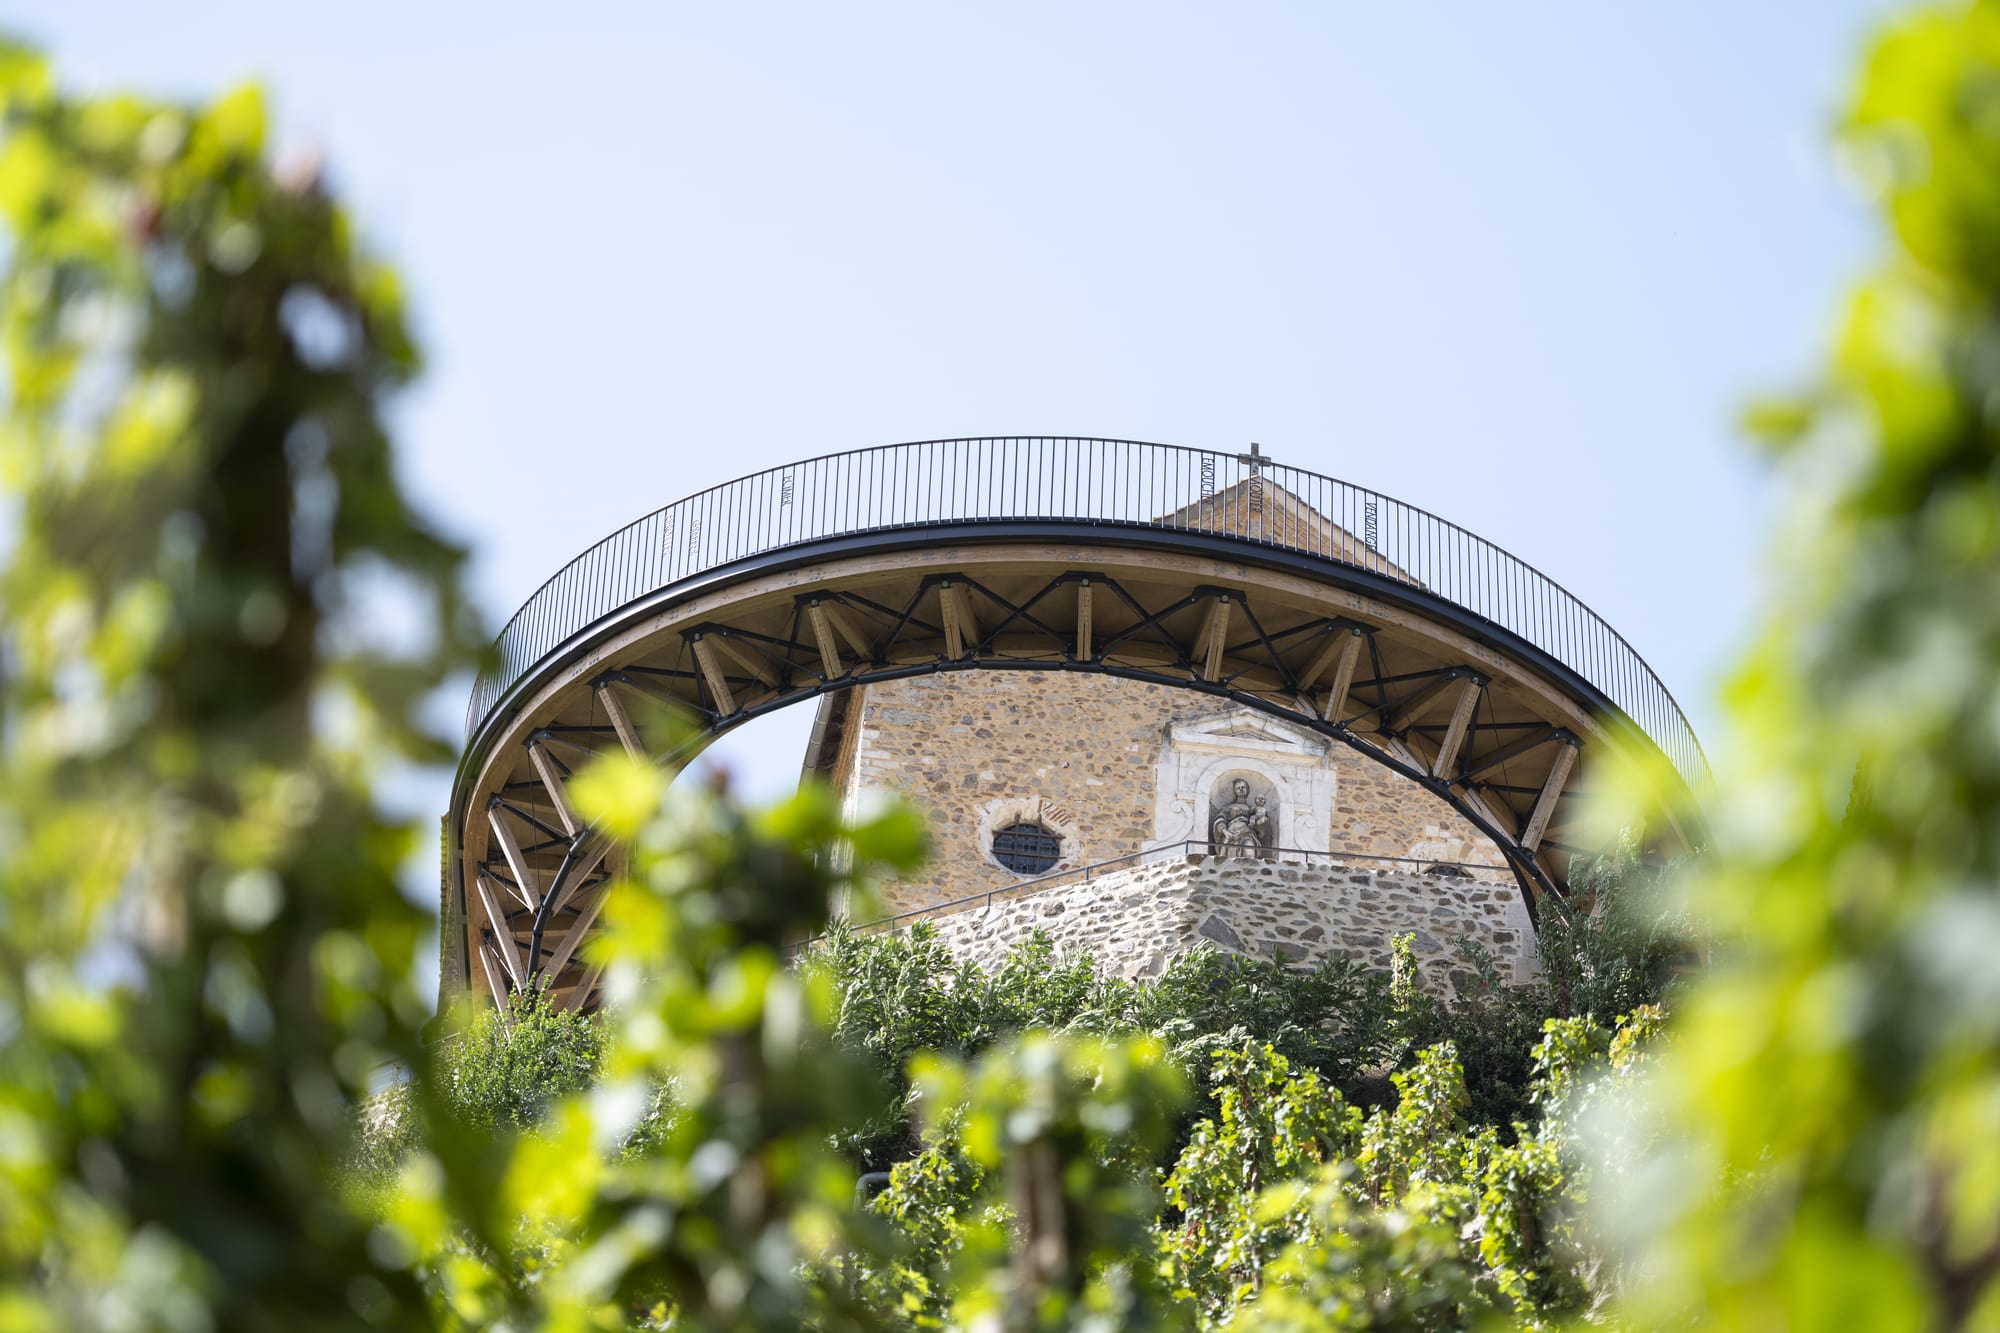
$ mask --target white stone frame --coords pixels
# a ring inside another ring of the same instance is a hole
[[[1065,809],[1060,815],[1039,796],[997,798],[980,807],[976,838],[978,854],[988,865],[1025,880],[1059,872],[1073,864],[1081,845],[1078,826],[1074,816]],[[1028,874],[1009,868],[999,861],[991,849],[995,833],[1017,822],[1038,823],[1060,837],[1059,857],[1056,863],[1045,870]]]
[[[1179,850],[1182,843],[1206,841],[1208,810],[1215,784],[1232,771],[1253,772],[1271,783],[1277,794],[1271,846],[1306,851],[1329,851],[1337,779],[1330,756],[1331,742],[1315,733],[1247,708],[1235,707],[1197,721],[1173,724],[1168,730],[1156,773],[1155,837],[1144,845],[1144,851]]]

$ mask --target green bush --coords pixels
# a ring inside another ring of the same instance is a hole
[[[1582,1018],[1549,1021],[1533,1052],[1532,1095],[1547,1113],[1504,1144],[1493,1127],[1467,1124],[1465,1078],[1449,1044],[1422,1050],[1395,1076],[1396,1102],[1366,1115],[1311,1070],[1298,1070],[1272,1047],[1252,1041],[1214,1052],[1205,1080],[1217,1113],[1199,1122],[1180,1151],[1161,1158],[1144,1150],[1165,1143],[1156,1133],[1073,1142],[1066,1160],[1092,1163],[1095,1184],[1084,1199],[1067,1197],[1060,1209],[1095,1210],[1101,1227],[1152,1209],[1149,1230],[1071,1266],[1082,1288],[1126,1319],[1143,1310],[1149,1327],[1457,1328],[1496,1315],[1539,1325],[1600,1309],[1623,1276],[1579,1208],[1594,1183],[1617,1169],[1583,1131],[1592,1116],[1630,1094],[1660,1028],[1660,1011],[1644,1008],[1611,1029]],[[993,1143],[999,1127],[1035,1099],[1026,1094],[1019,1051],[1003,1046],[968,1072],[948,1061],[949,1077],[925,1079],[928,1128],[923,1151],[895,1168],[890,1185],[870,1206],[900,1240],[849,1275],[888,1322],[938,1320],[961,1327],[1018,1287],[1024,1212],[1038,1196],[1018,1179],[1029,1167]],[[1115,1096],[1122,1080],[1075,1084],[1071,1104],[1087,1123],[1093,1097]]]
[[[442,1041],[428,1075],[437,1092],[436,1101],[456,1128],[475,1131],[535,1129],[559,1099],[593,1088],[601,1072],[608,1028],[602,1018],[555,1008],[542,990],[512,994],[506,1013],[483,1005],[473,1009],[464,1030]]]

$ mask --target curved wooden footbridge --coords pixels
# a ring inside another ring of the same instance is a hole
[[[650,513],[593,546],[540,587],[503,630],[473,693],[447,824],[446,983],[491,993],[545,983],[565,1005],[588,1004],[598,978],[577,956],[608,891],[610,842],[577,818],[565,784],[594,755],[612,747],[672,765],[718,734],[774,710],[875,680],[956,670],[1085,671],[1201,691],[1312,727],[1437,794],[1490,837],[1506,857],[1530,905],[1564,891],[1573,853],[1567,820],[1590,771],[1615,752],[1663,767],[1690,798],[1707,780],[1706,759],[1679,706],[1635,650],[1607,623],[1549,578],[1473,533],[1406,503],[1262,456],[1099,438],[1004,437],[924,441],[824,456],[734,480]]]

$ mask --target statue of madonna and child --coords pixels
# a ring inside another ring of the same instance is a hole
[[[1224,858],[1260,858],[1268,855],[1271,839],[1271,820],[1266,797],[1261,795],[1251,798],[1249,782],[1238,776],[1231,783],[1229,800],[1212,803],[1210,825],[1212,854]]]

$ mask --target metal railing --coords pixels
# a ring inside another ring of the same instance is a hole
[[[1560,585],[1497,546],[1427,511],[1344,481],[1242,454],[1150,443],[1090,438],[982,437],[879,446],[800,461],[723,483],[648,514],[595,544],[544,583],[504,627],[468,702],[467,735],[471,738],[510,689],[571,639],[621,607],[737,561],[809,542],[897,529],[1033,521],[1193,531],[1310,554],[1420,589],[1521,638],[1593,684],[1652,740],[1691,786],[1707,778],[1707,761],[1681,709],[1657,676],[1622,636]]]
[[[1082,866],[1069,867],[1022,881],[850,926],[856,932],[893,931],[905,925],[1035,895],[1053,889],[1088,883],[1095,879],[1136,866],[1183,861],[1190,864],[1208,860],[1225,860],[1214,853],[1212,841],[1198,839],[1166,844]],[[1419,874],[1444,869],[1455,877],[1491,884],[1514,884],[1514,875],[1506,866],[1380,855],[1339,850],[1287,848],[1265,848],[1259,855],[1242,859],[1246,866],[1325,866],[1329,868],[1410,866],[1408,873]],[[802,947],[821,937],[815,936],[794,947]]]

